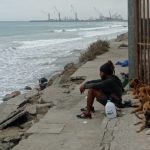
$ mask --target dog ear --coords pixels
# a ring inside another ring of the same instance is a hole
[[[134,80],[137,84],[141,82],[137,79],[134,79]]]

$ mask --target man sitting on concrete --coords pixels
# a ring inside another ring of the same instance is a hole
[[[82,112],[83,110],[83,113],[79,115],[77,115],[77,117],[83,119],[92,118],[91,113],[93,110],[94,112],[93,102],[94,104],[94,99],[96,98],[98,102],[105,106],[107,102],[108,98],[109,99],[118,107],[121,108],[122,106],[122,97],[123,89],[122,84],[120,80],[115,74],[115,68],[112,62],[110,61],[108,61],[108,62],[101,66],[100,69],[100,75],[101,79],[97,80],[89,81],[82,85],[81,84],[80,90],[81,94],[84,93],[85,90],[88,89],[87,101],[87,105],[86,107],[81,109]]]

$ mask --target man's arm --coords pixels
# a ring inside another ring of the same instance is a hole
[[[103,89],[111,86],[112,85],[112,81],[109,79],[102,81],[101,79],[100,82],[89,82],[91,83],[87,82],[85,83],[84,86],[85,89],[89,89],[93,88],[98,89]]]
[[[98,83],[102,81],[101,79],[99,79],[95,80],[87,81],[85,84]]]
[[[80,86],[80,92],[81,94],[84,93],[85,89],[85,87],[84,89],[85,85],[93,84],[94,83],[98,83],[102,81],[103,80],[99,79],[97,80],[87,81],[87,82]]]

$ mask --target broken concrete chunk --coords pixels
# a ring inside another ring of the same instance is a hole
[[[21,111],[18,112],[9,118],[8,118],[0,124],[0,129],[3,129],[15,121],[23,116],[27,113],[26,111],[22,111],[20,112]]]
[[[115,40],[117,42],[123,41],[128,39],[128,33],[123,33],[125,34],[122,34],[118,36],[117,37]]]
[[[3,101],[7,101],[21,94],[21,92],[19,91],[15,91],[10,94],[5,95],[5,98],[4,96]]]
[[[34,123],[33,119],[32,121],[29,121],[21,125],[19,126],[24,129],[25,128],[30,128]]]
[[[4,143],[0,142],[0,150],[9,150],[15,146],[15,144],[13,143]]]
[[[11,99],[11,100],[6,102],[6,104],[11,105],[16,105],[18,108],[23,106],[29,101],[23,96],[25,95],[20,95],[16,97]]]
[[[47,104],[37,104],[37,105],[36,109],[38,114],[42,114],[47,112],[49,109],[49,107],[50,109],[53,105],[49,103]]]
[[[146,131],[146,135],[150,135],[150,129]]]
[[[12,137],[8,137],[3,140],[3,141],[8,143],[9,142],[17,143],[18,142],[21,140],[23,134],[20,134],[16,135]]]
[[[37,114],[37,121],[38,121],[45,116],[43,115],[45,114]]]
[[[35,89],[34,89],[30,91],[25,94],[25,98],[28,99],[29,99],[38,95],[39,95],[39,91]]]
[[[44,104],[45,103],[42,97],[41,96],[38,100],[38,104]]]
[[[36,105],[28,105],[25,110],[28,111],[26,112],[32,115],[36,115],[37,113],[36,109]]]

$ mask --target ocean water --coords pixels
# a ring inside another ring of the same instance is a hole
[[[87,48],[89,44],[99,39],[109,39],[114,38],[119,34],[127,32],[128,28],[127,26],[127,22],[63,22],[51,22],[53,23],[45,22],[0,22],[0,99],[6,94],[11,92],[15,90],[23,90],[26,85],[33,87],[38,84],[38,79],[42,77],[49,77],[53,74],[62,70],[65,64],[72,61],[76,62],[81,52]]]

